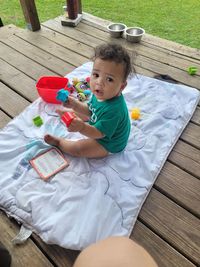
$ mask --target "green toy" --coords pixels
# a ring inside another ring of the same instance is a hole
[[[35,126],[40,127],[43,123],[43,121],[41,117],[39,116],[37,116],[33,118],[33,122]]]
[[[190,66],[188,69],[188,73],[191,75],[195,75],[198,69],[196,69],[198,68],[194,66]]]

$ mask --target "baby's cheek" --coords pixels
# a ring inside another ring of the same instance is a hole
[[[93,87],[94,89],[94,81],[91,77],[90,82],[90,89],[92,90]]]

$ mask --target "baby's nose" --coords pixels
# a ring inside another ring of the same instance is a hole
[[[98,77],[97,82],[98,85],[103,85],[103,78],[102,77]]]

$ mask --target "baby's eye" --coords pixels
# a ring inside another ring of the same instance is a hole
[[[98,78],[99,76],[99,74],[94,72],[93,71],[92,75],[94,78]]]
[[[109,82],[113,82],[113,78],[109,77],[107,77],[107,81]]]

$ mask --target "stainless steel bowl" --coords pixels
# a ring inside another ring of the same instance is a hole
[[[145,30],[141,28],[137,27],[128,27],[130,28],[126,28],[125,33],[125,39],[126,37],[127,41],[132,42],[140,42],[142,37],[145,33]]]
[[[122,34],[126,28],[126,25],[121,23],[113,23],[109,25],[108,24],[107,28],[110,33],[111,37],[118,38],[122,36]]]

